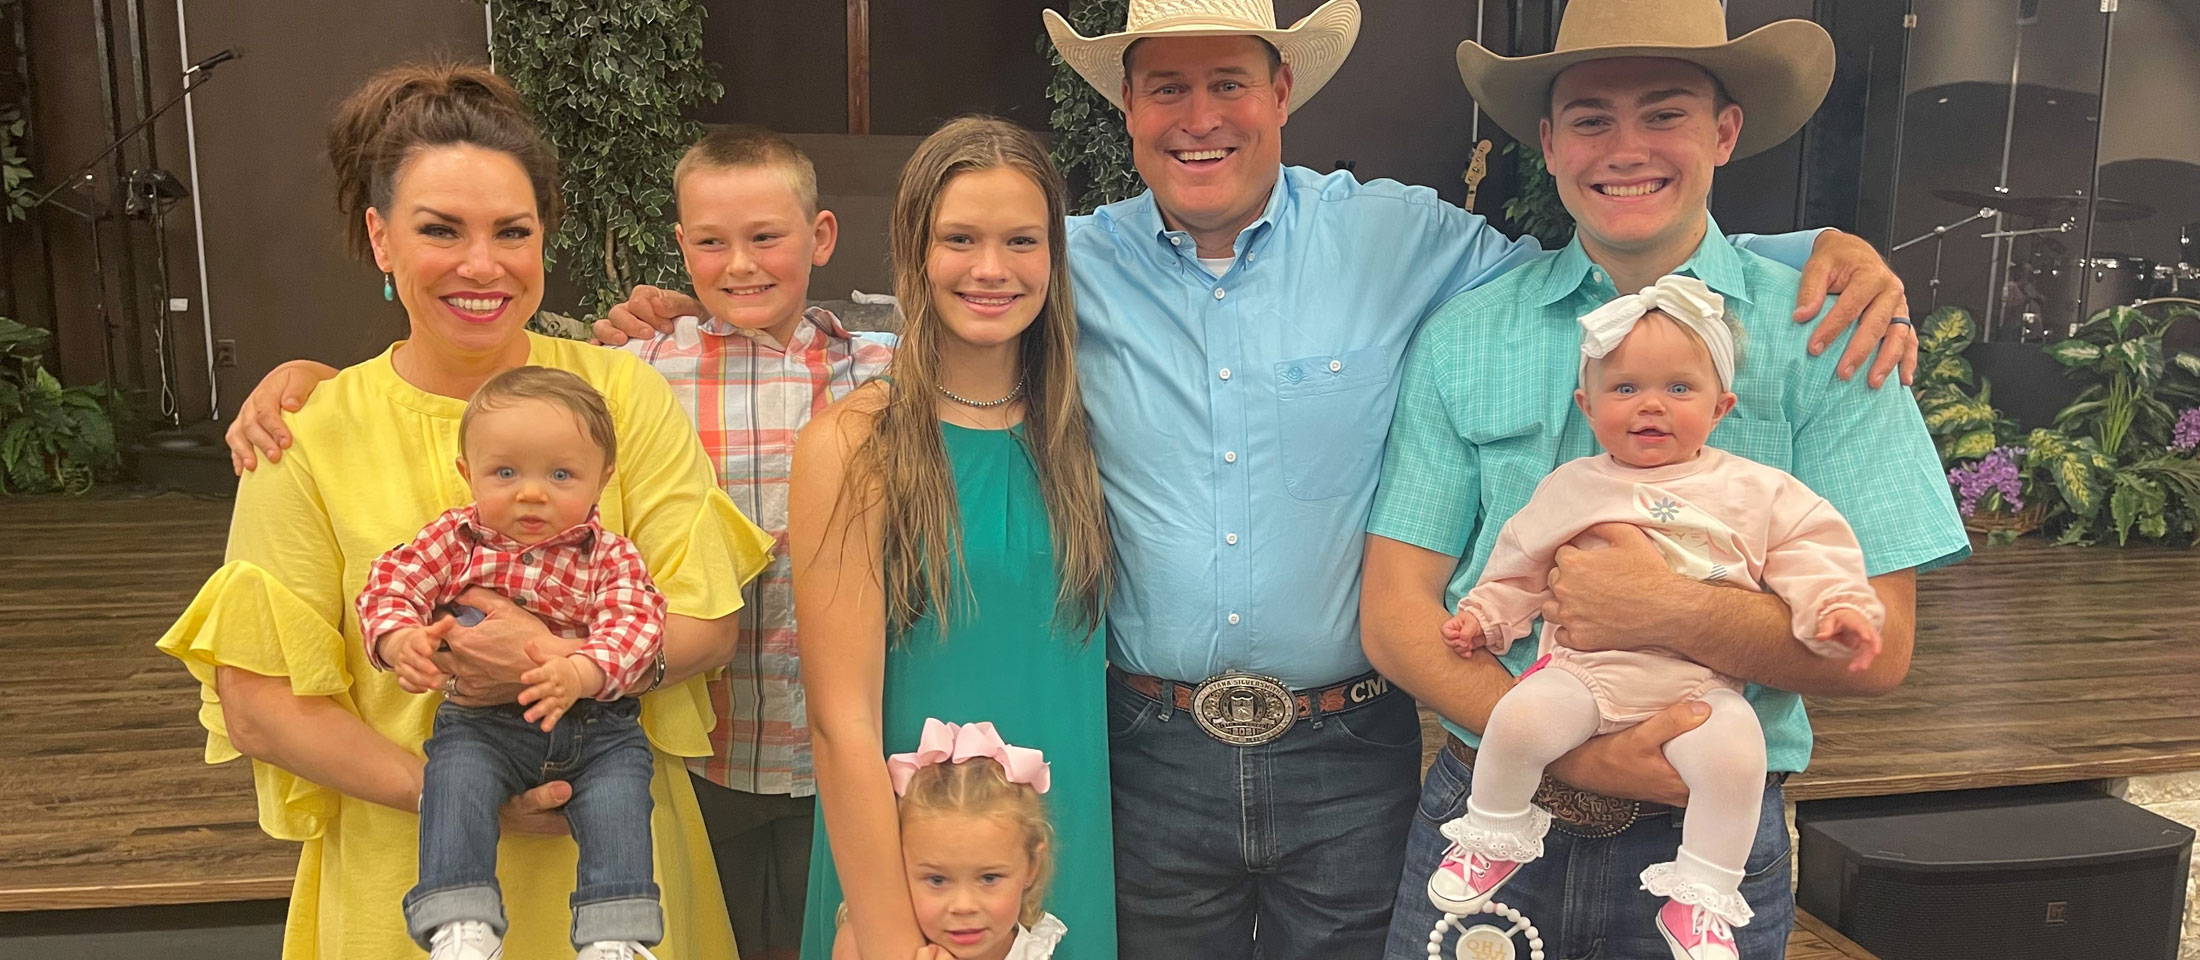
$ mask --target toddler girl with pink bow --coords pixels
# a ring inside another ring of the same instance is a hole
[[[1848,524],[1829,503],[1783,471],[1704,445],[1711,430],[1734,406],[1735,330],[1720,296],[1697,278],[1670,274],[1636,295],[1622,296],[1581,318],[1584,334],[1577,402],[1605,453],[1559,465],[1504,527],[1481,577],[1443,628],[1444,641],[1463,656],[1482,646],[1501,654],[1530,631],[1551,594],[1547,582],[1561,545],[1603,546],[1588,530],[1600,523],[1626,523],[1642,529],[1676,574],[1779,595],[1793,611],[1793,637],[1813,650],[1863,670],[1878,652],[1885,611],[1868,582],[1861,548]],[[1550,814],[1530,803],[1547,765],[1591,738],[1629,727],[1678,702],[1702,700],[1711,710],[1704,724],[1667,742],[1664,753],[1690,790],[1678,857],[1643,871],[1643,889],[1669,899],[1655,921],[1678,960],[1736,956],[1730,927],[1748,923],[1752,913],[1739,889],[1765,789],[1766,757],[1762,730],[1740,682],[1663,650],[1585,651],[1570,649],[1563,625],[1544,624],[1538,660],[1493,709],[1475,762],[1467,814],[1441,827],[1452,844],[1427,886],[1436,907],[1457,915],[1476,911],[1520,866],[1541,856]]]
[[[915,960],[1045,960],[1067,931],[1066,925],[1041,907],[1054,862],[1053,832],[1040,797],[1050,786],[1050,770],[1040,750],[1006,744],[989,721],[956,725],[928,717],[915,752],[890,755],[886,765],[897,797],[903,860],[920,930],[929,942]],[[834,960],[857,960],[859,954],[845,925],[834,943]]]

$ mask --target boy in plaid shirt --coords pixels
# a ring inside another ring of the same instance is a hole
[[[795,436],[814,414],[885,371],[893,353],[890,336],[850,334],[830,311],[806,306],[811,270],[828,263],[838,234],[835,216],[819,208],[814,167],[803,151],[781,136],[754,127],[716,130],[689,149],[676,168],[677,236],[694,290],[709,316],[682,319],[674,333],[631,342],[607,320],[596,325],[597,337],[633,352],[663,374],[696,424],[723,488],[743,513],[776,538],[771,563],[745,590],[739,651],[722,676],[708,683],[717,717],[711,757],[689,761],[739,947],[746,958],[792,957],[798,949],[815,807],[808,729],[799,677],[790,566],[786,543],[788,482]],[[635,300],[658,297],[661,291],[643,286],[633,292]]]
[[[574,789],[564,811],[580,850],[572,936],[581,960],[632,956],[636,947],[660,942],[664,925],[654,871],[650,831],[652,757],[635,698],[663,678],[662,641],[668,603],[653,585],[636,545],[599,525],[596,504],[615,465],[613,420],[601,396],[580,378],[565,371],[524,365],[493,377],[473,395],[459,424],[460,468],[475,502],[442,513],[414,539],[376,558],[356,602],[369,662],[379,669],[394,669],[405,691],[444,693],[429,741],[420,808],[419,883],[403,900],[410,934],[438,960],[495,960],[506,924],[496,880],[499,809],[510,797],[555,778],[569,780]],[[554,657],[528,645],[535,663],[515,704],[471,706],[431,658],[455,621],[476,611],[455,604],[462,592],[477,585],[512,598],[561,636],[582,641],[575,653]],[[569,711],[581,722],[559,725]]]

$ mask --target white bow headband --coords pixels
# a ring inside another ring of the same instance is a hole
[[[1588,361],[1604,357],[1617,347],[1644,315],[1653,310],[1663,312],[1692,331],[1707,345],[1722,390],[1732,389],[1736,353],[1733,333],[1724,320],[1724,299],[1697,278],[1674,274],[1665,276],[1636,294],[1619,296],[1578,319],[1583,329],[1581,374],[1584,378]]]

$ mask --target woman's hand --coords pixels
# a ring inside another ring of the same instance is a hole
[[[545,656],[565,656],[578,650],[582,641],[560,638],[550,632],[532,613],[493,591],[474,586],[461,594],[457,601],[483,611],[486,618],[473,627],[453,627],[447,638],[449,650],[436,656],[435,665],[456,678],[459,695],[454,701],[466,706],[489,706],[516,702],[518,694],[527,686],[520,678],[536,666],[525,650],[531,640]]]
[[[233,471],[239,476],[256,468],[255,448],[270,462],[280,461],[282,450],[291,444],[292,439],[283,421],[283,412],[299,410],[319,383],[336,376],[336,368],[310,360],[293,360],[280,365],[269,372],[239,406],[223,437],[232,457]]]
[[[551,781],[517,795],[502,805],[498,814],[503,832],[543,835],[564,835],[570,833],[570,827],[562,807],[570,800],[572,789],[568,781]]]

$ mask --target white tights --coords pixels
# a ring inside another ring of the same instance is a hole
[[[1757,830],[1765,783],[1766,759],[1763,734],[1754,710],[1742,695],[1722,687],[1703,697],[1712,712],[1703,724],[1668,741],[1663,752],[1690,790],[1679,856],[1669,872],[1681,883],[1699,884],[1739,902],[1738,888]],[[1518,683],[1494,708],[1474,764],[1467,822],[1478,834],[1503,836],[1525,830],[1532,815],[1530,802],[1548,764],[1593,737],[1600,720],[1595,698],[1580,679],[1562,669],[1543,669]],[[1685,899],[1664,889],[1653,892]]]

